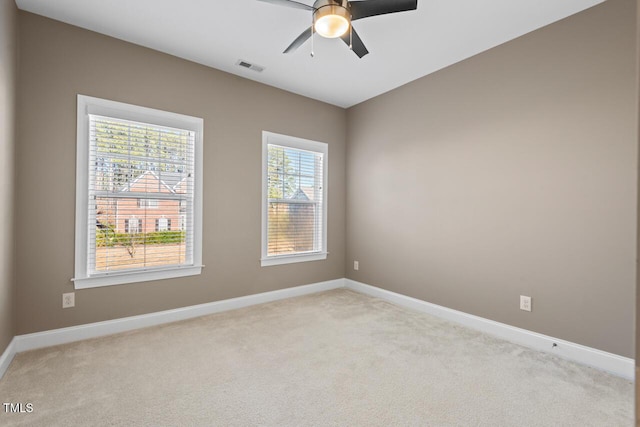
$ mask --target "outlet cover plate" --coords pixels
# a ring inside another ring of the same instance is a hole
[[[521,295],[520,298],[520,309],[526,311],[531,312],[532,310],[532,306],[531,297]]]
[[[73,292],[69,293],[63,293],[62,298],[62,307],[65,308],[70,308],[75,306],[75,294],[76,293]]]

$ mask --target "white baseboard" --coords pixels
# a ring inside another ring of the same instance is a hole
[[[13,340],[15,353],[113,334],[197,317],[293,297],[344,287],[344,278],[328,281],[235,298],[147,314],[93,323],[17,336]]]
[[[599,369],[633,381],[635,376],[635,364],[633,359],[628,358],[578,344],[537,333],[480,317],[441,306],[345,278],[346,288],[372,296],[418,311],[430,314],[465,326],[536,350],[554,354],[560,357]]]
[[[1,379],[16,353],[41,348],[143,328],[197,317],[303,295],[344,287],[351,290],[386,300],[395,304],[439,317],[539,351],[543,351],[632,380],[635,376],[635,365],[633,359],[628,358],[483,318],[368,285],[348,279],[338,279],[329,281],[295,287],[159,312],[41,332],[15,336],[0,357],[0,377]]]
[[[8,368],[16,353],[15,346],[16,339],[14,336],[0,357],[0,380]]]

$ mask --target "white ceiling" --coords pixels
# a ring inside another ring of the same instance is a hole
[[[283,55],[282,51],[310,24],[311,18],[309,11],[281,7],[255,0],[15,0],[21,9],[167,53],[292,92],[342,107],[349,107],[534,30],[600,3],[605,0],[418,0],[418,10],[379,16],[354,21],[354,27],[371,53],[360,60],[340,39],[315,38],[315,58],[310,58],[310,40],[293,54]],[[239,59],[264,66],[265,70],[259,73],[236,66]],[[314,0],[297,0],[310,5]]]

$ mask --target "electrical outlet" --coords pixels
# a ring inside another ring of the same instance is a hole
[[[532,297],[520,295],[520,309],[522,310],[531,312],[532,310],[532,305],[531,298]]]
[[[355,271],[359,270],[359,263],[358,261],[354,261],[354,267],[353,267]]]
[[[63,293],[62,298],[62,307],[65,308],[70,308],[75,306],[75,294],[76,293],[73,292],[69,293]]]

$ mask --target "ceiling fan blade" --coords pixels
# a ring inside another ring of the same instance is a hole
[[[360,38],[355,29],[352,28],[352,41],[351,43],[353,52],[360,58],[368,54],[369,52]],[[350,41],[350,35],[348,31],[345,35],[341,36],[341,38],[349,47]]]
[[[293,52],[297,49],[303,44],[311,37],[312,33],[312,29],[310,26],[309,28],[305,30],[286,48],[283,53],[289,53]]]
[[[257,0],[264,2],[276,5],[288,7],[313,11],[315,9],[314,8],[308,5],[294,1],[290,0]]]
[[[352,16],[352,21],[373,16],[391,13],[415,10],[417,9],[417,0],[368,0],[364,1],[353,1],[349,2]]]

